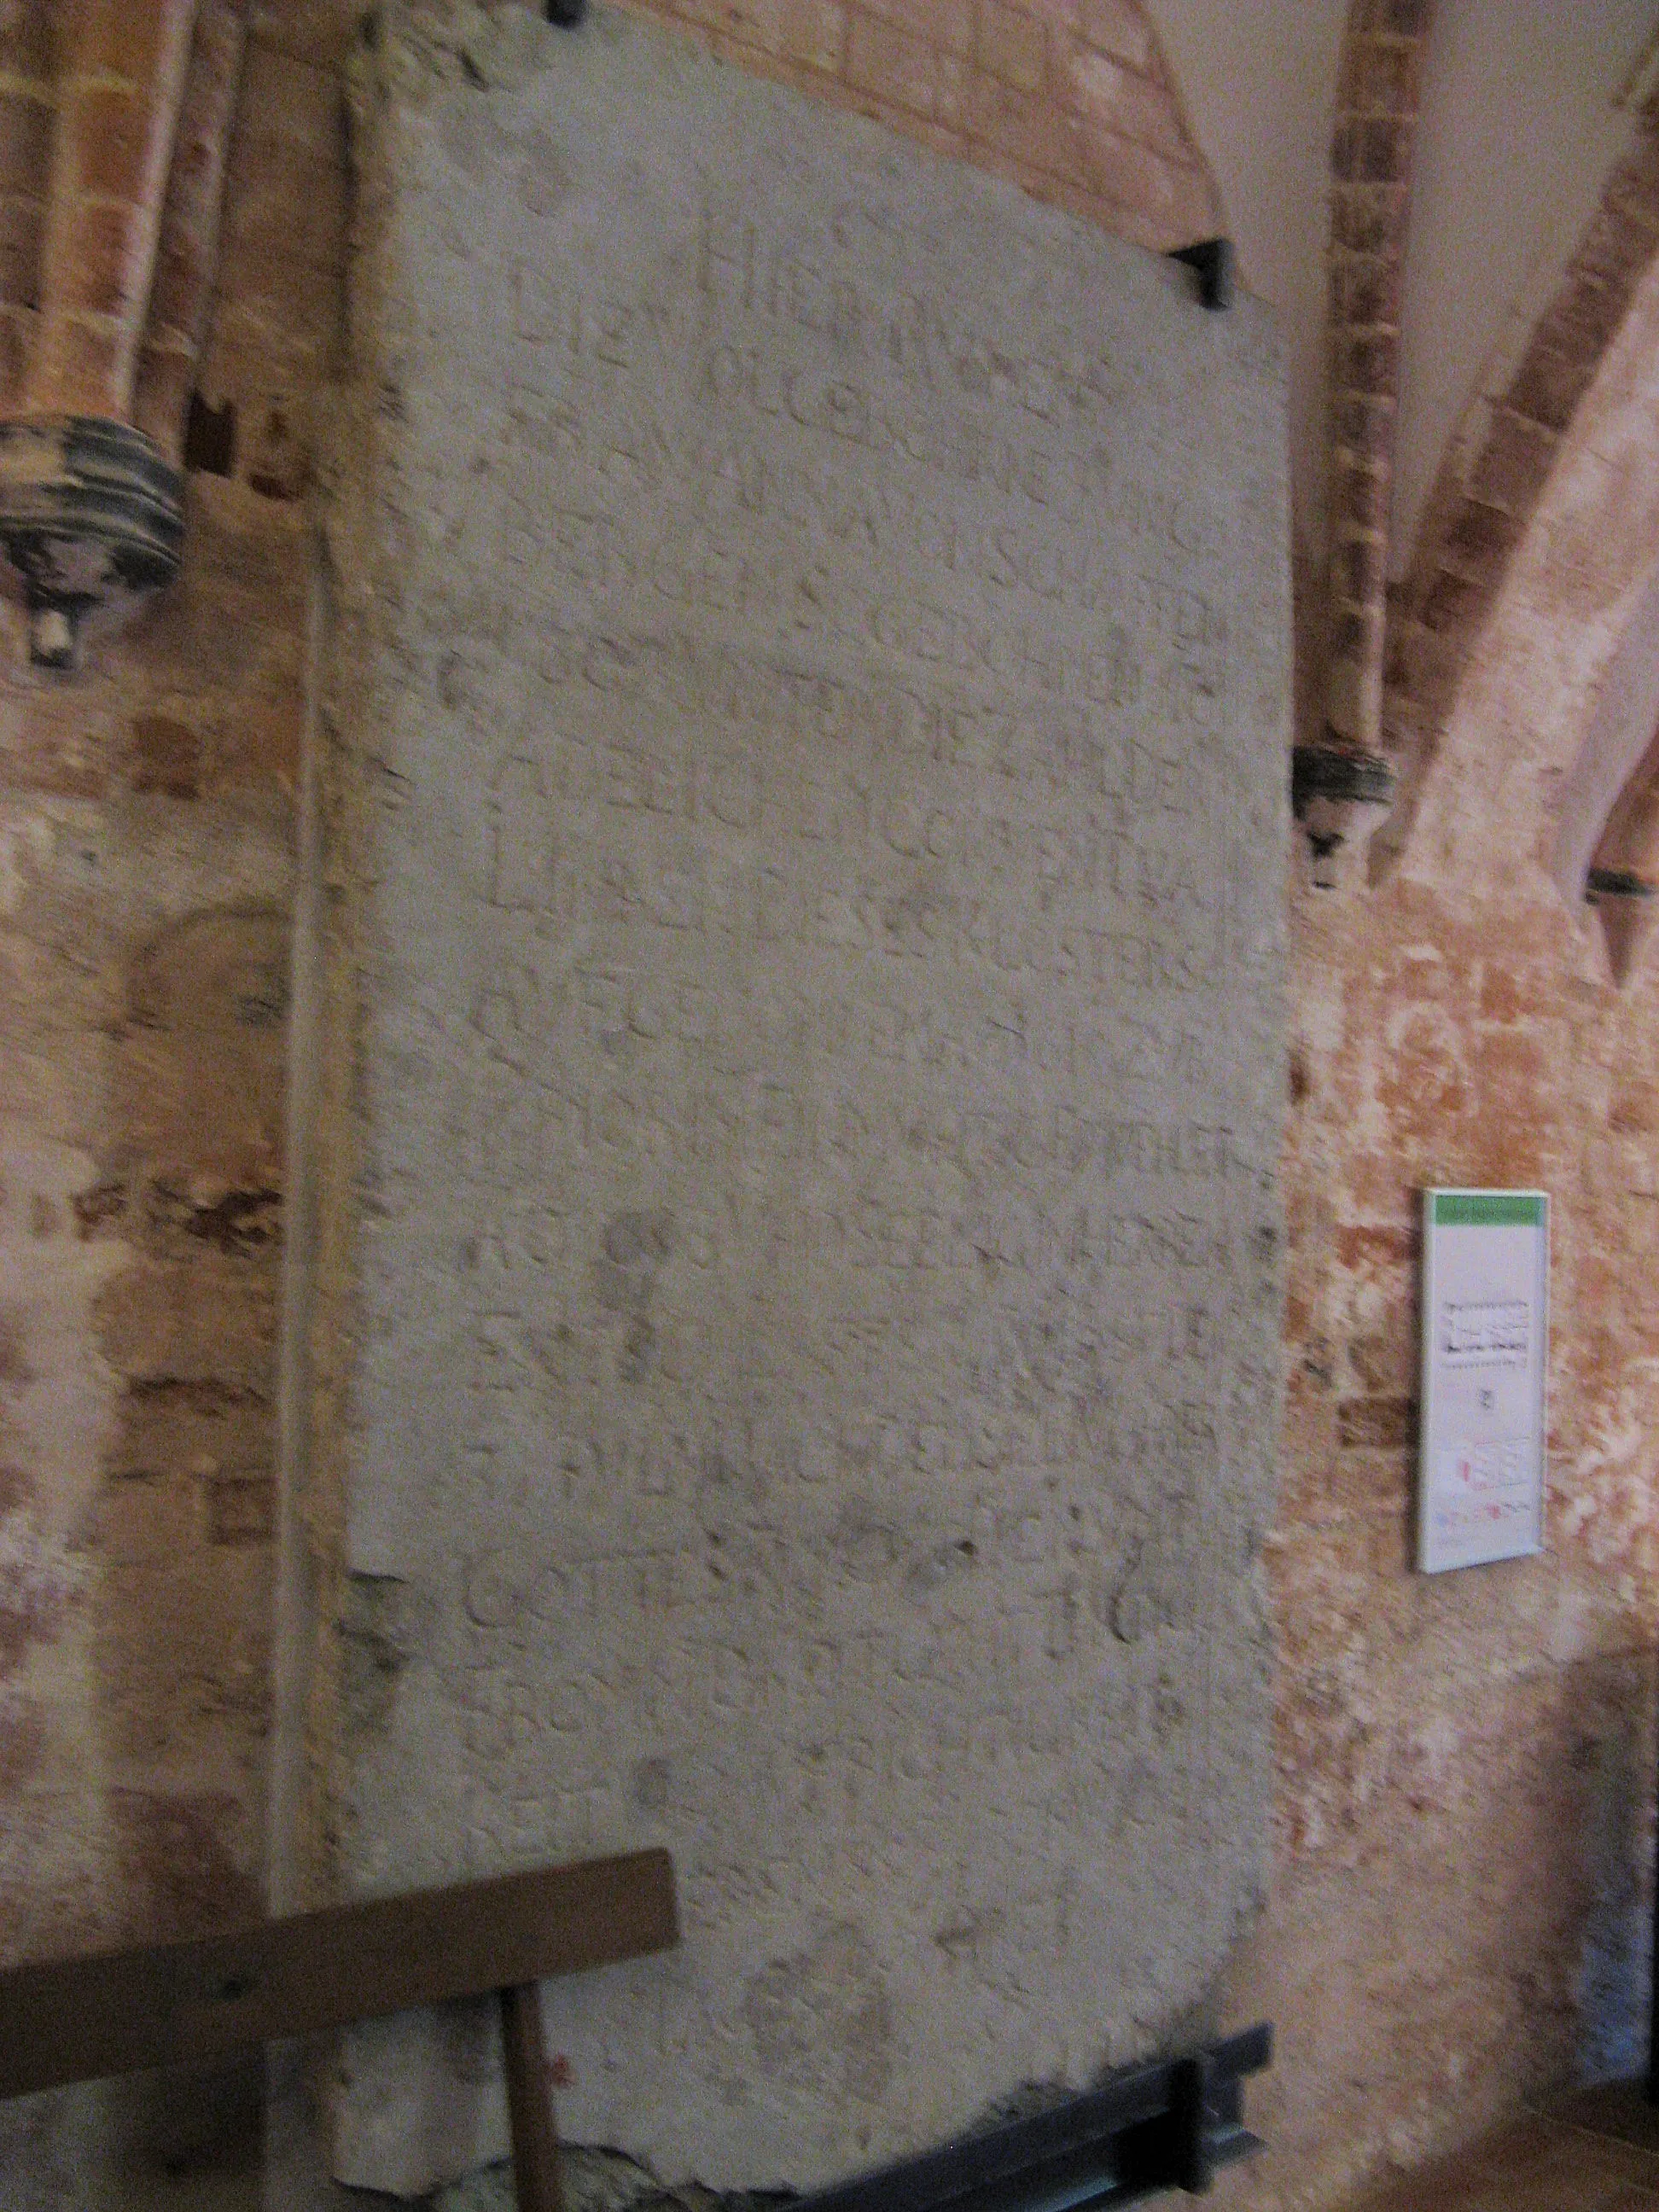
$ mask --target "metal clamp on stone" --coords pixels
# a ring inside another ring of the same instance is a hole
[[[1198,280],[1198,295],[1202,305],[1210,311],[1227,311],[1234,303],[1236,254],[1231,240],[1221,235],[1170,252],[1168,258],[1194,270]]]
[[[28,611],[30,659],[37,666],[65,671],[76,665],[83,629],[119,623],[173,578],[179,569],[183,533],[183,478],[155,441],[128,423],[88,416],[64,416],[0,422],[0,547],[8,580]]]
[[[1587,902],[1594,903],[1605,898],[1651,900],[1659,888],[1633,871],[1592,866],[1588,872],[1585,880],[1584,896]]]

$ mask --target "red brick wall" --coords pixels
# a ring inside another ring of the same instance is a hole
[[[1399,392],[1399,332],[1417,116],[1432,11],[1431,0],[1352,0],[1340,74],[1332,149],[1329,348],[1332,524],[1325,720],[1337,739],[1373,754],[1381,742],[1388,539]]]
[[[1581,394],[1479,628],[1467,635],[1411,834],[1382,882],[1293,892],[1286,1425],[1278,1529],[1268,1562],[1279,1631],[1276,1889],[1266,1924],[1240,1963],[1239,2008],[1279,2021],[1279,2059],[1255,2106],[1273,2148],[1241,2193],[1265,2212],[1340,2202],[1343,2185],[1387,2162],[1413,2163],[1584,2065],[1642,2065],[1659,1599],[1659,981],[1650,969],[1616,986],[1599,930],[1565,907],[1553,881],[1559,793],[1659,544],[1659,269],[1625,293],[1620,322]],[[1553,1194],[1552,1346],[1544,1555],[1430,1579],[1413,1570],[1419,1191],[1431,1183],[1541,1185]]]
[[[1216,234],[1223,226],[1218,196],[1191,135],[1146,9],[1131,0],[625,0],[623,3],[692,33],[732,62],[881,120],[902,134],[1006,178],[1033,194],[1159,252]]]
[[[289,916],[310,550],[304,494],[311,416],[340,330],[346,184],[340,78],[349,11],[269,3],[255,7],[231,158],[217,313],[200,384],[222,431],[213,470],[191,472],[183,578],[134,630],[68,684],[33,678],[12,635],[0,660],[0,1957],[195,1929],[258,1910],[270,1588]]]
[[[1659,1161],[1659,1021],[1650,986],[1632,1007],[1567,951],[1560,903],[1529,854],[1501,890],[1401,873],[1363,899],[1303,891],[1293,903],[1293,1113],[1285,1168],[1291,1260],[1286,1362],[1289,1399],[1278,1528],[1267,1562],[1279,1638],[1274,1897],[1267,1923],[1242,1961],[1235,2010],[1276,2020],[1278,2063],[1252,2108],[1273,2148],[1241,2195],[1265,2212],[1337,2203],[1354,2180],[1464,2139],[1522,2097],[1571,2079],[1588,2040],[1581,2006],[1633,2020],[1645,1917],[1636,1893],[1651,1819],[1656,1573],[1654,1526],[1656,1163]],[[1556,1202],[1547,1557],[1428,1580],[1413,1572],[1419,1189],[1455,1182],[1544,1185]]]

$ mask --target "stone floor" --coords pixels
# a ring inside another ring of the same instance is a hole
[[[1507,2124],[1455,2156],[1416,2172],[1365,2199],[1357,2212],[1659,2212],[1659,2111],[1647,2105],[1638,2087],[1614,2086],[1573,2093]]]

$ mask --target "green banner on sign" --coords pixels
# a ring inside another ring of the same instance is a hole
[[[1542,1194],[1512,1192],[1438,1192],[1433,1200],[1435,1225],[1507,1225],[1540,1226],[1544,1221],[1546,1200]]]

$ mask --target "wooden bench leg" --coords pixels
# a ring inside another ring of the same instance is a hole
[[[538,1985],[532,1982],[499,1990],[505,2071],[518,2212],[564,2212],[558,2140],[550,2102]]]

